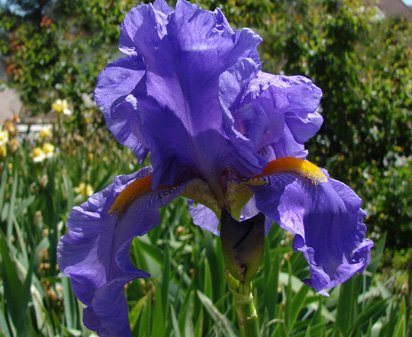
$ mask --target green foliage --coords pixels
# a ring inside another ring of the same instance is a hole
[[[120,23],[127,11],[131,6],[132,1],[123,1],[109,2],[97,0],[93,1],[77,0],[79,1],[60,1],[43,14],[40,20],[34,22],[18,15],[13,15],[5,9],[0,15],[0,34],[5,38],[0,40],[0,54],[6,61],[9,78],[9,84],[17,88],[24,104],[31,114],[47,113],[50,109],[51,103],[56,99],[62,97],[70,98],[77,114],[83,106],[82,94],[92,95],[95,85],[95,81],[99,72],[107,65],[109,59],[114,57],[116,50],[114,46],[118,39]]]
[[[0,7],[4,8],[8,11],[16,15],[24,16],[26,19],[37,22],[39,23],[41,19],[42,15],[47,9],[55,0],[8,0],[1,2]]]

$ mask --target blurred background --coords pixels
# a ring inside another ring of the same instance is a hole
[[[312,79],[324,92],[320,108],[325,120],[320,133],[308,143],[310,160],[327,169],[332,176],[351,186],[363,198],[367,216],[368,236],[376,242],[371,265],[366,272],[332,291],[330,298],[323,298],[301,284],[308,274],[305,262],[299,254],[291,254],[291,237],[274,227],[268,236],[263,267],[255,282],[256,299],[261,317],[262,336],[406,336],[411,333],[412,213],[412,1],[390,0],[381,1],[337,0],[232,0],[224,1],[198,0],[197,4],[208,9],[220,7],[233,27],[250,27],[264,38],[260,51],[264,71],[279,74],[302,74]],[[122,18],[138,2],[129,0],[0,0],[0,281],[0,336],[88,336],[92,333],[81,326],[81,309],[56,264],[55,250],[71,208],[110,183],[114,176],[134,171],[138,166],[132,153],[116,144],[92,98],[98,74],[109,62],[119,57],[117,46]],[[137,266],[152,273],[152,278],[135,282],[126,289],[130,307],[130,322],[135,336],[236,336],[235,317],[223,280],[223,264],[218,240],[192,225],[184,200],[180,200],[162,212],[162,224],[146,236],[135,240],[131,254]]]

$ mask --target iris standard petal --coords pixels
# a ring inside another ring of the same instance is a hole
[[[216,184],[220,184],[221,174],[224,169],[231,167],[235,167],[242,171],[251,172],[260,171],[265,162],[260,163],[257,156],[241,147],[236,148],[222,132],[215,129],[205,130],[194,135],[190,134],[181,119],[177,117],[166,107],[161,107],[156,100],[149,98],[141,98],[138,93],[135,93],[139,102],[139,107],[144,111],[142,124],[143,122],[144,128],[140,130],[151,151],[154,170],[153,182],[155,187],[161,184],[166,185],[172,185],[178,183],[181,177],[192,177],[199,176],[208,181],[212,187]],[[249,158],[247,162],[244,157]]]
[[[148,69],[147,84],[148,95],[155,98],[160,106],[167,106],[182,122],[191,135],[212,129],[218,130],[222,128],[222,111],[219,105],[219,76],[231,67],[247,58],[251,58],[258,68],[260,63],[257,53],[257,45],[262,41],[259,36],[248,29],[233,32],[219,8],[213,12],[200,9],[198,6],[182,0],[177,2],[176,9],[169,17],[166,34],[160,44],[155,57],[149,61],[145,60]]]
[[[256,47],[261,41],[260,37],[249,30],[232,31],[220,10],[214,12],[206,11],[185,1],[178,1],[176,9],[169,17],[166,34],[159,45],[156,57],[147,62],[147,74],[145,92],[140,92],[136,96],[143,106],[142,112],[145,128],[145,138],[155,159],[153,163],[155,172],[159,174],[154,180],[160,183],[168,183],[175,179],[174,174],[179,166],[185,165],[196,168],[205,179],[217,181],[222,168],[236,166],[242,174],[252,174],[258,171],[262,164],[260,157],[253,153],[253,149],[245,139],[241,145],[234,133],[229,132],[233,127],[233,122],[226,118],[226,112],[220,105],[219,79],[221,74],[246,58],[251,59],[255,70],[260,66],[256,52]],[[161,137],[158,128],[163,126],[174,131],[174,137]],[[151,108],[145,109],[149,104]]]
[[[137,108],[137,102],[134,97],[130,94],[142,79],[145,73],[145,68],[141,56],[133,56],[120,59],[109,65],[103,70],[99,76],[95,93],[95,98],[96,102],[104,114],[106,125],[120,143],[132,149],[142,162],[147,154],[147,148],[143,145],[140,131],[140,121]]]
[[[70,277],[74,293],[86,306],[84,318],[85,325],[91,329],[96,331],[102,336],[130,336],[130,331],[127,313],[127,305],[123,292],[123,288],[126,283],[136,278],[148,278],[149,274],[134,267],[130,260],[129,249],[133,238],[144,234],[160,222],[160,218],[158,209],[173,200],[181,191],[183,187],[155,191],[151,190],[150,180],[151,168],[144,168],[130,175],[117,177],[111,185],[102,191],[90,197],[88,201],[72,210],[69,217],[67,225],[69,231],[60,241],[57,254],[59,266],[65,275]]]
[[[235,121],[236,128],[253,141],[258,151],[268,145],[272,145],[278,157],[287,156],[293,156],[302,157],[306,156],[303,144],[318,131],[323,121],[322,117],[316,112],[322,94],[321,90],[308,79],[301,76],[285,76],[275,75],[259,72],[257,76],[251,80],[242,98],[237,105],[232,108]]]
[[[155,9],[156,10],[161,12],[165,14],[166,15],[167,15],[174,11],[173,10],[167,3],[165,0],[156,0],[153,5]]]
[[[141,4],[134,8],[132,8],[125,18],[121,26],[121,31],[119,44],[119,48],[122,53],[133,56],[140,55],[149,60],[154,57],[154,55],[162,38],[166,33],[166,25],[168,21],[167,12],[168,14],[167,5],[162,1],[157,1],[156,5],[148,4],[149,5]]]
[[[295,235],[294,250],[302,252],[310,266],[310,278],[307,283],[321,293],[326,295],[326,290],[344,282],[358,272],[362,272],[369,263],[370,255],[370,250],[373,245],[371,241],[365,238],[366,226],[362,223],[365,213],[361,208],[361,199],[349,187],[342,183],[326,177],[321,177],[322,171],[304,173],[300,172],[281,172],[262,178],[266,182],[261,186],[253,187],[257,208],[268,217],[274,220],[283,228]],[[310,177],[310,173],[318,175]]]
[[[218,9],[213,12],[204,10],[184,0],[179,0],[173,12],[164,1],[159,1],[152,5],[140,5],[132,10],[126,17],[122,26],[120,49],[126,54],[143,61],[142,71],[127,79],[128,92],[120,91],[118,99],[109,102],[104,99],[104,79],[110,72],[102,73],[101,87],[96,93],[96,97],[102,97],[98,102],[109,115],[108,124],[120,142],[134,149],[141,160],[148,150],[152,153],[154,172],[153,183],[155,187],[161,184],[175,184],[182,170],[191,169],[208,181],[218,181],[222,170],[235,166],[241,176],[250,176],[259,172],[266,163],[263,157],[256,153],[251,142],[236,132],[229,110],[222,106],[222,93],[219,86],[225,81],[221,75],[240,64],[247,64],[250,70],[236,77],[238,95],[261,66],[256,47],[261,41],[260,37],[247,28],[233,32],[222,12]],[[117,118],[123,118],[123,125],[119,121],[111,122]]]

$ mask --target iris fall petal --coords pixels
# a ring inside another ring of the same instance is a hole
[[[102,336],[130,336],[130,330],[127,315],[127,304],[123,292],[124,285],[134,279],[148,277],[149,274],[134,267],[129,256],[129,248],[134,237],[142,235],[160,223],[160,217],[158,209],[173,200],[181,191],[183,187],[158,191],[148,191],[135,199],[131,198],[130,203],[126,209],[120,212],[113,212],[111,209],[116,199],[125,188],[134,182],[148,176],[151,172],[151,168],[144,168],[130,175],[117,177],[111,185],[102,191],[90,197],[88,201],[72,210],[67,223],[68,233],[62,238],[58,247],[58,265],[65,275],[70,277],[74,293],[86,306],[84,318],[85,325],[91,329],[96,331]]]
[[[302,252],[309,264],[311,277],[306,283],[325,295],[327,290],[345,281],[358,272],[362,272],[369,262],[370,256],[370,250],[373,245],[371,241],[365,238],[366,226],[362,223],[365,213],[361,208],[361,199],[346,185],[333,179],[323,182],[315,183],[309,179],[290,174],[278,174],[267,177],[267,184],[260,187],[254,187],[257,208],[268,217],[274,220],[283,228],[295,235],[294,250]]]

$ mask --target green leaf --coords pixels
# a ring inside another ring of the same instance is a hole
[[[16,172],[13,178],[12,193],[10,199],[7,218],[7,239],[10,240],[12,236],[13,222],[15,218],[14,209],[15,211],[15,206],[16,195],[18,180],[17,174]]]
[[[66,324],[68,329],[74,329],[78,327],[79,319],[79,314],[77,308],[77,302],[72,291],[70,283],[68,277],[61,278],[61,283],[63,292],[64,314]]]
[[[336,317],[336,324],[339,330],[343,336],[349,336],[349,332],[353,323],[357,308],[357,299],[360,292],[359,287],[359,279],[357,275],[340,286],[340,289],[338,307]]]
[[[300,311],[305,303],[305,300],[307,295],[309,291],[309,287],[303,286],[299,291],[297,294],[293,294],[291,298],[287,299],[287,301],[291,303],[290,308],[291,309],[286,311],[287,315],[285,316],[286,324],[288,327],[289,332],[291,332],[298,317]]]
[[[152,298],[153,294],[152,291],[149,291],[146,296],[146,301],[144,302],[144,306],[142,311],[142,315],[138,325],[139,333],[136,335],[141,336],[150,336],[151,334],[151,328],[152,306]]]
[[[7,170],[5,169],[3,169],[1,173],[0,190],[0,208],[3,209],[4,209],[5,192],[7,183]],[[6,167],[7,163],[7,161],[6,160],[3,164],[4,166],[2,167]]]
[[[130,311],[129,314],[129,319],[131,327],[131,329],[133,332],[137,330],[137,324],[140,316],[145,305],[146,299],[147,301],[147,296],[144,296],[140,298]]]
[[[265,307],[268,311],[269,318],[273,319],[275,315],[275,312],[278,299],[278,288],[280,265],[280,256],[278,248],[275,251],[270,257],[270,249],[266,249],[264,256],[264,269],[263,271],[265,274],[262,287],[262,294],[258,293],[258,296],[262,296],[264,301]]]
[[[213,279],[209,265],[209,262],[206,258],[203,264],[204,268],[203,275],[204,281],[203,288],[203,292],[205,296],[209,298],[213,298],[212,279]]]
[[[30,289],[33,270],[33,263],[29,263],[29,269],[25,273],[25,278],[23,283],[19,277],[19,267],[13,257],[11,257],[9,248],[2,231],[0,229],[0,244],[1,266],[1,271],[4,288],[4,294],[11,317],[18,334],[22,336],[26,335],[28,327],[26,317],[26,311],[30,297]]]
[[[163,251],[163,257],[161,285],[161,295],[160,300],[161,300],[163,304],[162,309],[163,317],[167,316],[168,311],[169,301],[169,293],[170,271],[170,255],[169,250],[167,247],[161,251]]]
[[[201,292],[197,290],[197,293],[198,297],[213,320],[215,325],[228,337],[236,337],[233,327],[231,323],[227,318],[226,316],[219,312],[219,310],[213,305],[212,301]]]
[[[399,310],[397,314],[398,318],[393,332],[393,337],[405,337],[406,335],[406,309],[405,300],[402,300]]]
[[[153,310],[152,317],[152,332],[151,332],[153,336],[166,336],[166,325],[163,302],[167,299],[168,295],[167,291],[163,296],[163,291],[160,291],[156,286],[155,291]],[[165,265],[164,268],[168,270],[168,265]],[[163,288],[163,282],[162,285]]]
[[[174,335],[176,337],[181,337],[181,336],[179,325],[176,316],[175,310],[174,309],[172,305],[171,308],[171,313],[172,323]]]
[[[4,337],[12,337],[12,335],[7,324],[7,322],[4,313],[4,307],[3,303],[1,303],[0,318],[0,335],[4,335]]]

